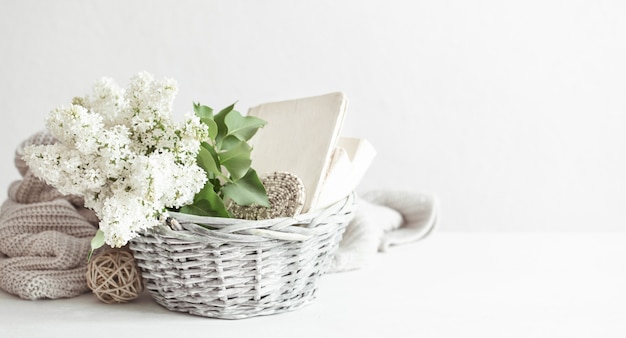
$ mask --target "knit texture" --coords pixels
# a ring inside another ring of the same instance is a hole
[[[17,148],[15,156],[15,165],[23,179],[11,184],[8,191],[8,198],[0,208],[0,287],[8,292],[25,299],[64,298],[76,296],[89,290],[86,283],[87,257],[90,247],[90,241],[97,229],[98,219],[92,211],[84,208],[81,198],[65,196],[33,175],[22,158],[23,148],[31,144],[51,144],[56,141],[48,134],[39,133],[25,141]]]
[[[438,214],[438,202],[435,197],[427,194],[405,191],[381,190],[373,190],[363,194],[357,204],[357,208],[353,219],[346,229],[329,269],[330,272],[340,272],[362,268],[367,265],[378,252],[385,252],[392,246],[411,243],[424,238],[431,233],[437,224]]]

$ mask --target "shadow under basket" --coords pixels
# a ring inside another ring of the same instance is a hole
[[[353,194],[325,209],[288,218],[253,221],[247,220],[196,216],[177,213],[170,214],[182,226],[183,230],[173,230],[164,225],[148,230],[130,242],[130,247],[141,270],[146,288],[157,303],[172,311],[178,311],[206,317],[229,319],[239,319],[255,316],[276,314],[301,308],[315,299],[318,279],[325,273],[336,250],[346,227],[352,218],[355,200]]]

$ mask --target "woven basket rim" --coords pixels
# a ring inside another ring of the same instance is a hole
[[[323,221],[329,216],[351,210],[356,198],[356,194],[352,193],[341,200],[325,208],[291,217],[286,217],[262,220],[248,220],[232,218],[225,218],[184,214],[176,212],[169,213],[182,226],[184,230],[174,230],[163,224],[150,230],[160,235],[183,240],[193,240],[201,242],[213,242],[217,236],[225,241],[248,242],[271,240],[287,240],[302,241],[321,233],[329,231],[334,224]]]

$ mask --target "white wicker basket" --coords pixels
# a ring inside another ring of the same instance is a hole
[[[351,195],[345,199],[321,211],[299,215],[295,217],[256,221],[172,214],[184,230],[175,231],[164,225],[146,232],[132,241],[130,247],[139,266],[147,289],[156,302],[170,310],[208,317],[234,319],[274,314],[297,309],[311,302],[315,298],[318,278],[324,274],[346,227],[352,218],[355,196]]]

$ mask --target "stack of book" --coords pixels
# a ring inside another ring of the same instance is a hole
[[[259,174],[277,171],[286,171],[298,176],[304,184],[306,192],[306,200],[302,211],[306,212],[324,208],[342,199],[355,190],[374,158],[376,153],[371,144],[365,139],[341,138],[341,132],[347,109],[347,99],[343,93],[336,92],[324,95],[263,104],[250,108],[248,115],[258,117],[268,122],[264,128],[260,129],[250,142],[253,147],[252,156],[252,165]]]

